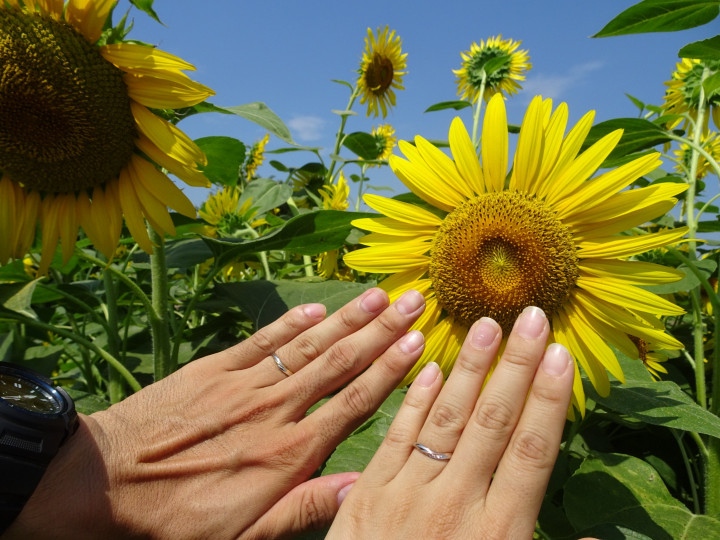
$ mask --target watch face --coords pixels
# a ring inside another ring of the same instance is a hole
[[[9,404],[32,412],[47,414],[60,413],[63,409],[63,405],[53,393],[43,386],[29,379],[6,373],[0,373],[0,397]]]

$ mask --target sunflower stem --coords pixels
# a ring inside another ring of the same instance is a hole
[[[310,255],[303,255],[303,265],[306,278],[307,277],[314,277],[314,270],[312,258]],[[293,216],[293,217],[299,215],[299,210],[295,202],[291,196],[287,201],[288,206]]]
[[[333,155],[338,157],[344,136],[344,130],[347,119],[347,115],[342,115],[339,129],[337,133],[336,139],[333,151]],[[337,161],[335,157],[333,157],[326,174],[325,183],[328,184],[332,182]],[[348,104],[345,110],[350,111],[356,99],[359,94],[358,87],[353,87]]]
[[[111,273],[104,271],[103,278],[105,290],[106,304],[106,313],[107,323],[106,327],[108,347],[108,352],[116,358],[121,358],[119,352],[120,352],[118,331],[118,311],[117,300],[118,296],[117,285]],[[109,364],[108,367],[108,395],[112,404],[116,403],[122,400],[125,396],[123,385],[123,379],[118,370]]]
[[[473,121],[472,142],[476,150],[479,148],[480,141],[478,135],[479,123],[484,95],[487,77],[487,73],[483,70],[482,78],[478,95],[477,103],[474,110]]]
[[[155,382],[176,371],[177,365],[173,363],[171,354],[169,320],[169,295],[164,237],[152,228],[148,227],[150,238],[154,246],[153,253],[150,258],[152,293],[152,310],[148,315],[151,329],[153,348],[154,374]]]

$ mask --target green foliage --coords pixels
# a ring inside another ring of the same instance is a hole
[[[233,186],[237,185],[240,174],[241,167],[246,158],[246,146],[240,141],[230,137],[213,136],[197,139],[195,142],[205,154],[207,159],[207,165],[201,169],[207,178],[213,183],[219,185]]]
[[[702,59],[703,60],[716,60],[720,59],[720,36],[717,36],[689,44],[679,50],[679,57]]]

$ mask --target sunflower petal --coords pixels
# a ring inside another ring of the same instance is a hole
[[[190,166],[180,161],[165,153],[149,140],[145,135],[141,134],[136,141],[136,146],[158,165],[182,180],[187,184],[191,186],[208,188],[211,184],[205,175],[197,169],[194,165]]]
[[[69,0],[66,7],[65,14],[65,20],[74,27],[87,38],[90,43],[95,43],[100,37],[106,20],[110,14],[117,1],[118,0]]]
[[[465,180],[459,173],[455,163],[446,154],[422,137],[416,137],[415,141],[417,149],[426,166],[430,169],[450,187],[454,191],[458,194],[467,199],[473,196],[473,191]]]
[[[510,190],[519,191],[529,193],[539,171],[544,150],[543,145],[544,133],[542,116],[543,112],[543,105],[541,96],[535,96],[528,107],[521,126],[513,167],[513,172],[510,183]]]
[[[363,197],[364,202],[371,208],[390,218],[406,223],[423,227],[433,228],[440,226],[443,220],[431,212],[412,204],[403,202],[372,194],[365,194]]]
[[[577,278],[576,286],[598,297],[613,302],[628,309],[665,315],[680,315],[686,312],[683,309],[653,293],[629,284],[624,280],[590,277],[582,275]]]
[[[149,71],[164,70],[177,71],[181,70],[194,71],[195,66],[169,53],[150,46],[125,42],[121,42],[103,46],[100,49],[102,56],[117,67],[127,71],[132,71],[137,69]]]
[[[16,220],[16,213],[18,210],[16,200],[16,189],[13,183],[7,176],[3,175],[0,179],[0,265],[7,263],[13,255]]]
[[[183,215],[193,219],[197,217],[197,213],[193,204],[177,186],[164,174],[147,161],[139,156],[135,155],[131,158],[131,165],[136,172],[136,179],[142,182],[144,188],[159,201],[163,201],[166,205]]]
[[[127,86],[129,98],[146,107],[158,109],[165,109],[189,107],[198,104],[214,94],[213,91],[201,84],[196,82],[185,76],[181,79],[176,77],[170,78],[165,78],[141,74],[124,73],[123,80]]]
[[[42,240],[41,259],[38,271],[38,275],[45,275],[49,267],[53,260],[57,247],[59,236],[58,218],[60,207],[54,195],[46,195],[42,202],[40,215],[41,219],[41,230]]]
[[[487,192],[498,192],[503,190],[505,183],[508,161],[508,142],[507,119],[504,101],[500,94],[495,94],[488,103],[483,123],[481,151],[482,159],[482,166]]]
[[[577,243],[579,258],[618,258],[627,257],[653,249],[676,243],[688,232],[687,226],[674,229],[643,235],[619,237],[613,236],[602,238],[596,238],[592,240]]]
[[[582,273],[602,279],[616,279],[620,276],[624,282],[641,285],[649,285],[666,283],[678,281],[684,278],[685,274],[678,270],[661,265],[642,261],[630,261],[610,259],[584,259],[577,265]]]
[[[394,244],[389,246],[374,246],[351,252],[345,255],[343,260],[347,266],[357,270],[376,273],[393,273],[418,268],[427,268],[430,258],[422,254],[418,247],[401,244]]]
[[[129,170],[125,169],[120,172],[118,184],[118,195],[127,226],[134,239],[145,252],[151,254],[153,253],[153,246],[148,234],[144,218],[141,210],[142,206],[134,189]]]
[[[146,176],[140,172],[133,162],[131,161],[128,172],[139,201],[142,206],[145,217],[148,221],[152,220],[153,227],[158,233],[165,234],[175,235],[175,227],[167,210],[167,206],[155,197],[146,187],[150,182],[147,182]]]
[[[405,237],[426,236],[435,234],[437,227],[425,226],[420,226],[399,221],[391,218],[382,217],[376,218],[364,218],[353,220],[351,224],[355,227],[366,230],[371,232],[400,237]]]
[[[469,135],[461,119],[457,117],[453,119],[449,133],[449,142],[452,154],[455,160],[455,165],[469,188],[470,194],[468,198],[475,194],[481,194],[486,192],[482,171],[477,154]]]

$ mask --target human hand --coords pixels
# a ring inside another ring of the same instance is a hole
[[[7,538],[103,538],[128,537],[171,538],[275,538],[329,525],[340,503],[338,493],[359,476],[354,472],[307,480],[332,450],[377,409],[421,355],[425,342],[418,331],[406,332],[424,309],[423,296],[411,290],[389,307],[386,292],[372,288],[325,320],[325,307],[315,303],[291,309],[286,315],[233,348],[196,361],[103,412],[81,417],[79,431],[63,446],[20,515],[7,533]],[[311,405],[344,385],[348,385],[310,415],[306,414]],[[293,374],[286,376],[270,356],[275,353]]]
[[[480,395],[481,388],[500,347],[502,330],[493,320],[484,318],[475,323],[469,332],[453,370],[443,388],[441,370],[433,363],[428,364],[413,383],[383,443],[364,472],[351,488],[326,538],[401,539],[531,538],[544,493],[556,458],[569,403],[574,373],[571,357],[564,347],[555,343],[544,350],[550,329],[544,314],[539,308],[528,308],[518,317],[501,359]],[[453,452],[449,460],[433,460],[412,446],[417,441],[436,452]]]

